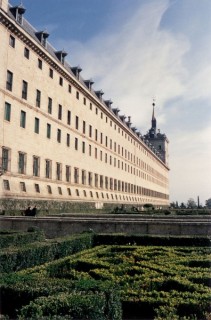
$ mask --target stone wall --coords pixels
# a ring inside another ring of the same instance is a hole
[[[93,202],[73,201],[66,201],[44,200],[40,200],[18,199],[0,199],[0,214],[18,215],[22,215],[26,208],[36,206],[39,213],[39,215],[53,214],[60,213],[76,213],[81,212],[79,213],[96,212],[111,212],[118,204],[107,203],[103,203],[99,208],[98,203]],[[125,209],[130,209],[132,205],[125,205]]]
[[[83,232],[92,231],[98,233],[122,233],[139,234],[160,235],[164,235],[210,236],[211,224],[210,220],[206,217],[201,218],[183,217],[176,218],[156,217],[147,217],[131,215],[119,215],[94,215],[79,215],[81,214],[73,216],[57,217],[16,217],[0,216],[0,229],[5,230],[13,230],[26,231],[32,227],[38,228],[45,231],[46,238],[59,237]]]

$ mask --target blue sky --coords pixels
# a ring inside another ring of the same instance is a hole
[[[95,81],[94,90],[102,89],[105,93],[104,98],[113,100],[113,106],[117,106],[123,114],[131,116],[133,123],[144,135],[150,126],[152,107],[152,98],[156,96],[156,114],[158,126],[162,132],[166,133],[170,141],[170,189],[171,201],[187,202],[190,197],[196,199],[199,194],[202,205],[211,195],[211,40],[211,0],[44,0],[22,0],[26,10],[25,16],[36,29],[47,29],[50,34],[49,40],[56,49],[64,49],[69,53],[67,59],[72,66],[79,65],[83,68],[82,74],[83,78],[91,78]],[[13,4],[17,4],[21,1],[9,1]]]

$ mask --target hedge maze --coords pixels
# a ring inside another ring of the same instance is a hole
[[[92,233],[87,233],[59,239],[45,240],[42,232],[36,231],[21,234],[11,233],[5,233],[0,235],[1,259],[1,279],[0,284],[3,319],[45,319],[118,320],[122,319],[185,320],[211,320],[210,308],[211,294],[210,268],[211,256],[210,240],[206,238],[176,237],[159,237],[136,235],[100,235]],[[16,246],[12,245],[11,237],[16,238]]]

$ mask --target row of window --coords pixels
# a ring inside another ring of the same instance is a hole
[[[148,156],[152,159],[152,160],[157,162],[157,160],[152,156],[142,147],[137,142],[137,145],[134,139],[133,139],[122,130],[115,124],[114,123],[114,127],[115,131],[118,127],[118,133],[122,132],[122,136],[126,135],[125,136],[126,140],[128,137],[128,141],[130,141],[136,145],[136,147],[140,149]],[[13,72],[12,74],[12,72],[8,70],[6,86],[8,90],[12,91]],[[27,95],[28,83],[24,80],[23,79],[22,88],[22,97],[23,99],[27,99]],[[36,106],[40,108],[41,102],[41,92],[37,88],[36,93]],[[53,99],[49,98],[48,109],[48,111],[51,115],[52,111],[52,100]],[[24,52],[24,56],[29,59],[29,49],[25,48]],[[39,57],[38,60],[38,68],[42,69],[42,61]],[[52,79],[53,77],[53,69],[49,68],[49,75]],[[62,87],[63,85],[63,79],[61,76],[59,79],[59,83]],[[86,99],[87,98],[83,97],[83,102],[85,106],[87,103]],[[11,34],[12,39],[10,45],[13,46],[11,43],[14,43],[15,39]],[[76,89],[76,98],[79,99],[79,93]],[[71,85],[68,86],[68,90],[70,93],[72,92],[71,87]],[[110,119],[110,126],[112,127],[113,123],[112,119],[111,121]],[[105,120],[106,118],[106,123],[108,123],[108,118],[106,115]],[[92,103],[90,103],[90,108],[92,111]],[[98,109],[96,106],[96,114],[98,114]],[[103,120],[103,112],[101,112],[101,117]]]
[[[163,187],[166,187],[164,183],[153,177],[119,160],[114,157],[110,156],[105,152],[103,160],[103,153],[101,149],[100,151],[96,148],[94,148],[94,156],[96,160],[99,156],[100,160],[105,162],[124,171],[137,176],[140,178],[150,181],[159,185]],[[2,150],[2,169],[5,171],[10,171],[10,149],[3,147]],[[18,157],[18,173],[22,174],[26,174],[27,154],[23,152],[19,152]],[[34,155],[33,160],[33,176],[40,176],[40,157]],[[52,179],[52,160],[46,160],[46,166],[48,169],[47,173],[49,174],[45,173],[45,178]],[[58,129],[57,134],[57,141],[61,141],[61,131],[62,130]],[[82,141],[82,152],[85,153],[86,145],[84,141]],[[57,169],[56,174],[56,179],[61,181],[61,177]],[[75,138],[75,150],[78,150],[78,138]],[[67,134],[67,146],[70,146],[70,136],[71,135]],[[92,147],[89,143],[89,156],[92,156]],[[35,132],[39,130],[39,126],[36,126],[36,117],[35,119]],[[57,163],[57,166],[61,167],[62,165]],[[66,181],[71,181],[68,180],[66,175]],[[67,165],[65,169],[69,168]]]
[[[98,129],[93,130],[93,127],[90,124],[88,127],[88,134],[89,138],[93,138],[93,131],[94,131],[94,137],[96,142],[100,142],[102,145],[105,141],[105,146],[116,152],[121,156],[125,157],[125,159],[132,162],[143,170],[149,171],[150,173],[164,182],[168,182],[166,178],[156,170],[146,163],[139,158],[134,156],[128,151],[115,142],[113,142],[110,138],[110,142],[107,136],[104,137],[102,132],[99,133]],[[126,164],[127,163],[121,165],[121,161],[116,159],[115,157],[110,156],[109,160],[106,152],[105,154],[105,163],[109,162],[111,166],[112,165],[117,166],[123,170],[136,174],[135,168],[133,168]],[[5,108],[4,119],[10,122],[11,118],[11,104],[5,101]],[[26,126],[26,112],[21,109],[20,118],[20,127],[25,128]],[[38,134],[40,133],[40,119],[36,117],[34,119],[34,132]],[[48,123],[46,125],[46,138],[51,139],[52,125]],[[96,159],[99,157],[102,162],[103,160],[103,152],[101,149],[98,156],[98,150],[99,149],[95,148],[94,153]],[[61,143],[62,135],[61,129],[57,129],[57,142]],[[70,148],[70,135],[68,132],[66,135],[66,145]],[[77,115],[75,118],[75,128],[79,130],[79,118]],[[71,122],[71,113],[68,109],[67,116],[67,123],[70,124]],[[86,134],[87,125],[85,121],[83,121],[82,132]],[[85,153],[86,143],[82,140],[82,153]],[[62,115],[62,107],[63,106],[59,105],[58,114],[60,118]],[[75,137],[75,150],[78,150],[78,138]],[[89,143],[89,156],[92,156],[92,147]],[[138,175],[141,176],[140,171],[139,171]],[[144,177],[146,180],[146,175]]]
[[[163,198],[164,194],[162,193],[145,188],[126,182],[122,181],[95,173],[74,167],[73,170],[73,179],[71,179],[71,166],[67,165],[65,167],[65,182],[73,182],[76,184],[89,185],[87,186],[109,190],[113,190],[121,192],[131,193],[153,197]],[[18,174],[26,174],[26,162],[27,158],[25,153],[19,151],[18,158]],[[32,172],[34,177],[40,177],[40,157],[33,156],[32,167]],[[2,162],[2,167],[3,171],[8,171],[10,162],[9,157],[9,150],[3,147]],[[52,179],[52,160],[46,159],[45,162],[45,178]],[[55,179],[61,181],[62,179],[62,163],[56,162]]]
[[[83,190],[75,189],[75,195],[78,197],[87,197],[105,200],[115,200],[134,202],[143,202],[143,199],[139,197],[133,196],[121,195],[117,194],[107,193],[89,190]],[[4,179],[3,182],[3,187],[5,191],[9,191],[11,190],[9,180]],[[27,192],[26,183],[24,182],[20,182],[20,191],[23,192]],[[39,184],[35,182],[34,186],[34,189],[36,193],[41,193],[41,189]],[[65,195],[64,192],[64,188],[63,188],[59,186],[57,188],[57,194],[61,195]],[[50,185],[46,185],[47,191],[49,195],[53,194],[52,186]],[[66,189],[66,194],[69,196],[74,196],[71,189],[68,186]]]

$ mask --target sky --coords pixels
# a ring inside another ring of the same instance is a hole
[[[120,113],[131,117],[133,123],[143,135],[148,131],[151,125],[152,107],[152,99],[156,100],[155,114],[157,119],[157,125],[161,132],[166,134],[169,140],[170,192],[170,202],[175,201],[187,203],[188,198],[193,198],[196,202],[199,195],[202,206],[211,195],[211,40],[211,0],[44,0],[22,0],[23,5],[26,9],[25,18],[38,30],[46,29],[50,34],[48,41],[58,50],[63,49],[68,52],[67,59],[71,66],[81,65],[82,71],[81,76],[86,79],[92,78],[94,82],[93,90],[103,90],[105,100],[111,99],[114,107],[119,107]],[[11,0],[10,4],[17,5],[20,1]]]

